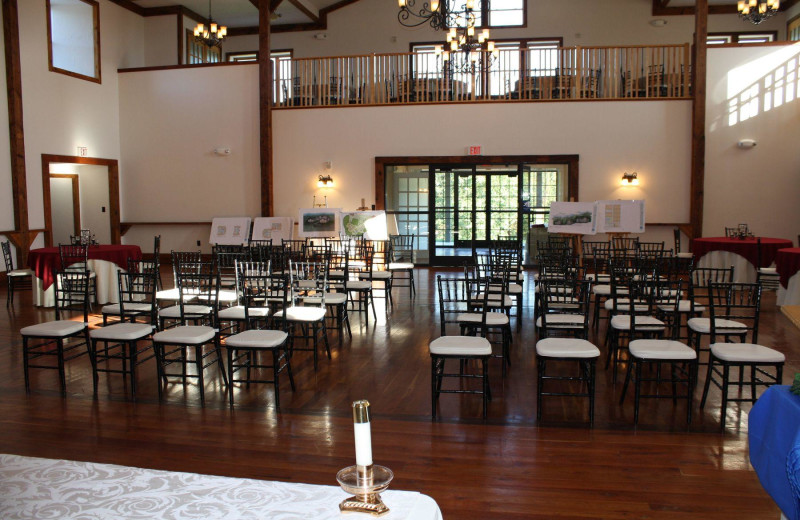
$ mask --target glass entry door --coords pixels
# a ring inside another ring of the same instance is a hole
[[[488,165],[470,166],[431,166],[430,195],[431,220],[434,224],[434,240],[430,242],[432,265],[461,265],[476,252],[487,250],[491,240],[506,238],[517,239],[519,235],[519,215],[520,187],[518,166]]]

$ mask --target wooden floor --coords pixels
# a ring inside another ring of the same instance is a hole
[[[747,460],[747,405],[729,407],[725,433],[719,433],[719,393],[714,391],[704,413],[697,409],[701,387],[697,389],[693,425],[685,426],[685,405],[667,400],[643,401],[638,429],[633,427],[632,394],[622,407],[618,403],[622,383],[612,384],[610,374],[599,365],[595,428],[586,427],[587,407],[581,399],[553,397],[546,401],[542,424],[536,424],[534,333],[532,322],[533,289],[528,287],[522,330],[514,336],[511,371],[504,381],[496,364],[491,369],[493,399],[487,424],[480,421],[480,398],[473,396],[444,395],[441,400],[442,420],[430,420],[430,367],[427,346],[439,333],[435,301],[435,271],[417,269],[417,297],[410,299],[407,289],[395,289],[395,306],[388,313],[379,299],[377,324],[353,317],[353,338],[339,347],[337,333],[331,333],[332,360],[323,357],[315,374],[310,353],[297,353],[293,359],[297,389],[292,392],[285,378],[281,387],[282,413],[275,414],[272,391],[261,384],[236,390],[236,409],[230,411],[217,374],[207,370],[206,407],[201,409],[196,385],[169,385],[164,402],[159,405],[153,359],[140,367],[137,402],[132,402],[123,379],[101,375],[99,395],[93,399],[89,359],[85,356],[68,363],[67,399],[59,395],[55,371],[34,371],[30,396],[24,392],[19,328],[52,318],[52,311],[31,308],[30,291],[18,295],[12,310],[0,314],[0,452],[252,478],[335,485],[335,472],[355,462],[350,402],[366,398],[372,403],[374,460],[396,472],[392,488],[419,491],[436,499],[446,519],[491,518],[673,518],[778,519],[781,513],[761,487]],[[765,294],[759,340],[787,354],[786,381],[800,368],[800,332],[774,305],[774,293]]]

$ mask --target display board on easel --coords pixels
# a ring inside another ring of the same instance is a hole
[[[249,242],[251,217],[217,217],[212,220],[211,232],[210,234],[209,243],[213,245],[247,245]]]
[[[608,200],[606,201],[597,201],[597,224],[596,228],[598,233],[609,233],[613,234],[622,233],[643,233],[645,230],[645,200]]]
[[[251,240],[272,240],[273,244],[281,245],[282,240],[291,240],[293,231],[293,219],[289,217],[258,217],[254,219]]]
[[[563,202],[553,201],[550,207],[550,216],[548,230],[549,233],[558,233],[574,235],[592,235],[596,234],[597,210],[597,204],[594,202]]]
[[[341,229],[344,234],[350,236],[362,236],[366,239],[371,240],[388,240],[388,229],[386,212],[381,209],[376,211],[367,211],[345,212],[341,213]]]
[[[314,238],[337,237],[339,233],[339,220],[340,208],[333,208],[322,207],[318,208],[299,209],[299,228],[298,233],[301,238]]]

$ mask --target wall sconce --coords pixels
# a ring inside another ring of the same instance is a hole
[[[621,181],[621,186],[638,186],[639,184],[638,176],[637,172],[631,172],[633,173],[624,172]]]
[[[332,178],[330,175],[322,176],[324,175],[319,175],[317,185],[319,187],[333,187],[334,183]]]

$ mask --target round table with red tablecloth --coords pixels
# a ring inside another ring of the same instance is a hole
[[[697,267],[709,267],[726,268],[733,265],[735,269],[734,278],[735,282],[756,282],[756,264],[758,260],[758,242],[756,237],[743,239],[723,237],[704,237],[692,240],[692,251],[695,255]],[[778,238],[760,237],[761,245],[761,263],[760,267],[768,267],[774,263],[778,250],[792,246],[791,240]]]
[[[142,254],[140,247],[133,245],[95,245],[88,248],[88,268],[96,273],[97,293],[97,304],[114,303],[118,301],[117,272],[121,270],[127,270],[128,259],[141,260]],[[34,282],[33,299],[34,305],[49,307],[54,306],[54,289],[53,285],[57,271],[62,269],[58,246],[30,250],[28,258],[28,265],[34,272]]]
[[[800,269],[800,247],[787,248],[781,249],[777,252],[775,261],[777,271],[780,277],[780,287],[778,288],[777,301],[777,305],[800,305],[800,275],[797,274]]]

